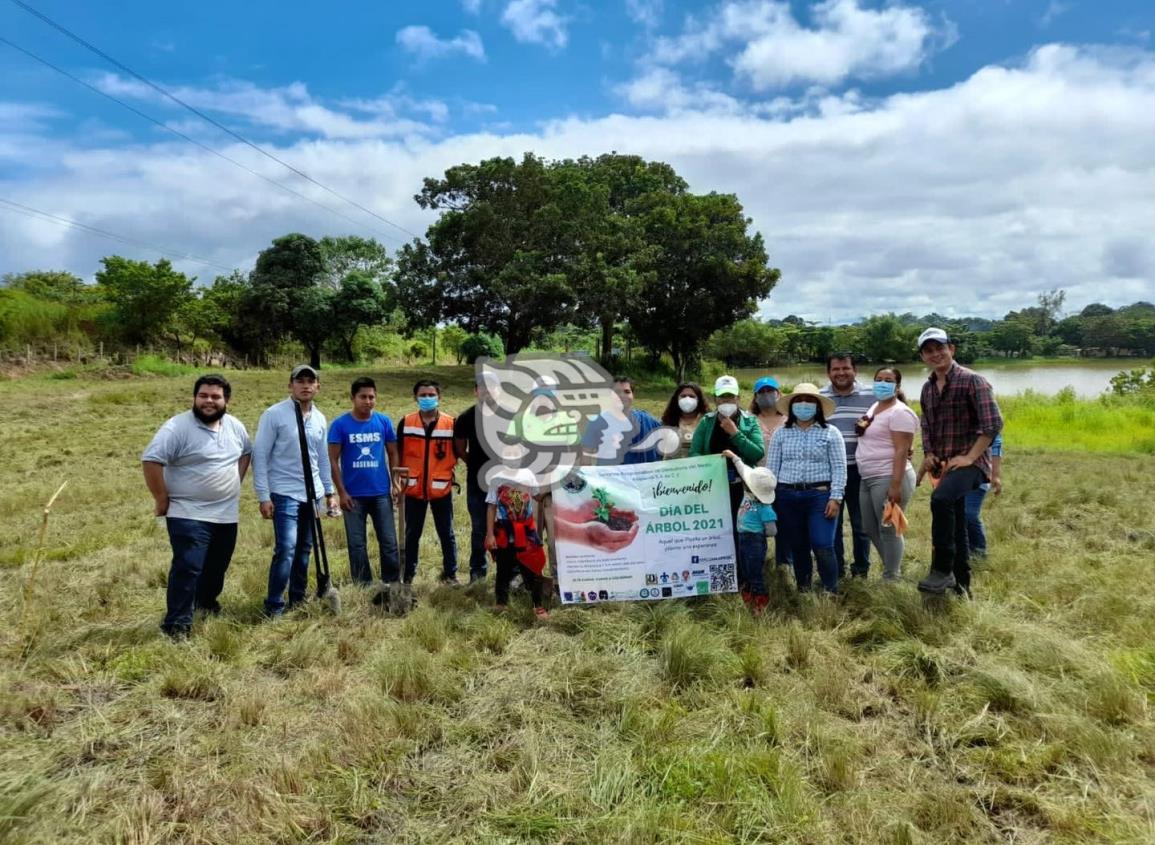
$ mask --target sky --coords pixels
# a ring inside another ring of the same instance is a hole
[[[617,151],[671,163],[695,191],[736,193],[783,276],[759,314],[837,323],[888,311],[995,317],[1035,303],[1039,293],[1062,287],[1070,312],[1096,301],[1116,306],[1155,298],[1155,8],[1151,0],[716,0],[424,0],[420,2],[267,0],[182,2],[29,0],[23,2],[104,53],[101,58],[13,1],[0,0],[0,200],[0,224],[0,273],[63,268],[90,280],[105,254],[157,259],[161,248],[203,284],[234,267],[249,270],[258,252],[283,233],[373,235],[392,249],[424,232],[433,218],[412,199],[422,181],[460,163],[531,152],[552,159]],[[34,214],[29,208],[122,237],[120,242]],[[126,68],[178,97],[212,122],[170,101]]]

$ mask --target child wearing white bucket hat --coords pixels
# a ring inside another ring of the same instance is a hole
[[[736,525],[738,544],[738,567],[742,598],[755,616],[761,615],[769,601],[763,570],[767,554],[767,538],[777,534],[777,516],[773,507],[777,482],[774,473],[765,467],[749,467],[732,450],[725,450],[721,453],[731,460],[744,488],[744,495],[737,512]]]

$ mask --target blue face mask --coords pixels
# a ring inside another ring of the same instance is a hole
[[[876,381],[873,384],[873,391],[875,398],[879,401],[885,401],[891,399],[896,395],[897,386],[894,382]]]
[[[796,402],[792,407],[795,418],[800,421],[805,422],[813,420],[817,412],[817,403],[807,402]]]
[[[432,411],[437,409],[439,404],[439,398],[435,396],[422,396],[417,399],[419,409],[424,412]]]

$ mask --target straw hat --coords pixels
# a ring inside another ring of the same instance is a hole
[[[754,497],[764,504],[771,504],[775,501],[776,479],[774,473],[767,467],[750,467],[740,460],[735,460],[733,465],[747,488]]]
[[[816,385],[809,383],[798,383],[791,393],[780,396],[776,404],[777,411],[784,415],[788,414],[789,406],[792,400],[800,396],[806,396],[811,397],[821,404],[824,416],[827,420],[834,414],[835,404],[831,398],[821,395]]]

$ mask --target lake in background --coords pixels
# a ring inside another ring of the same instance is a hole
[[[1089,359],[1085,362],[1039,363],[1016,361],[992,363],[985,362],[972,368],[989,380],[998,395],[1012,396],[1030,390],[1046,395],[1054,395],[1069,385],[1080,398],[1093,398],[1110,389],[1110,379],[1120,371],[1145,367],[1150,363],[1142,358],[1127,359]],[[733,373],[745,384],[763,375],[772,375],[788,385],[809,380],[821,386],[828,383],[822,365],[794,365],[770,370],[740,369]],[[908,394],[912,392],[915,399],[929,371],[920,363],[911,363],[901,367]],[[859,379],[868,382],[875,369],[873,365],[859,365]]]

